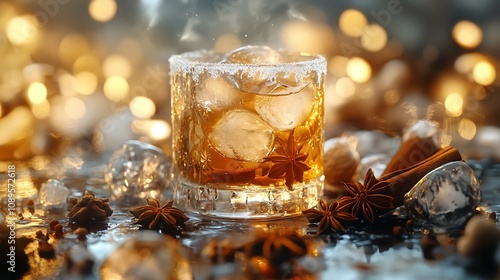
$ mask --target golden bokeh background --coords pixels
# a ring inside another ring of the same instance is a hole
[[[0,160],[28,159],[38,155],[55,155],[67,153],[105,153],[114,150],[126,140],[133,138],[151,142],[168,149],[170,133],[170,102],[167,58],[176,53],[203,48],[226,52],[244,45],[268,45],[272,47],[323,54],[328,61],[325,108],[326,114],[326,137],[334,137],[351,130],[375,130],[396,136],[412,123],[423,118],[436,123],[443,129],[442,145],[452,144],[463,147],[472,157],[489,155],[469,147],[486,143],[499,136],[500,119],[496,111],[500,103],[497,71],[498,67],[500,22],[494,13],[500,6],[496,1],[467,2],[458,0],[436,3],[425,1],[390,1],[386,3],[370,1],[313,1],[171,0],[167,1],[151,0],[126,1],[108,0],[78,1],[74,0],[0,1]]]

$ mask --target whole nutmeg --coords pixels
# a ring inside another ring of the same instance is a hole
[[[360,162],[360,156],[348,137],[341,137],[339,138],[332,138],[324,142],[324,147],[325,151],[324,156],[324,174],[326,182],[331,185],[340,185],[340,181],[351,182]]]
[[[462,255],[474,258],[478,258],[485,259],[493,257],[497,249],[500,238],[500,233],[497,229],[495,223],[489,219],[485,219],[477,214],[471,218],[466,225],[463,236],[457,241],[457,252]]]

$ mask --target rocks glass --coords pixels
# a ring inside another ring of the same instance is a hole
[[[311,54],[276,51],[267,47],[247,46],[226,54],[215,53],[210,51],[196,51],[170,57],[171,78],[173,143],[173,182],[174,202],[177,207],[206,216],[231,219],[266,219],[297,215],[306,209],[314,207],[323,191],[324,89],[326,62],[323,57]]]

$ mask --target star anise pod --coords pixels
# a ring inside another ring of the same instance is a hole
[[[303,211],[303,212],[310,223],[319,223],[318,226],[317,234],[321,234],[325,232],[333,231],[334,232],[342,232],[345,230],[343,225],[342,225],[341,221],[348,221],[357,220],[357,217],[349,212],[349,208],[342,204],[336,201],[331,203],[328,205],[326,201],[320,199],[319,204],[321,210],[315,209],[310,209]]]
[[[244,253],[248,258],[257,257],[263,257],[272,263],[279,264],[303,256],[307,254],[307,244],[303,237],[292,231],[288,230],[276,230],[268,233],[262,233],[254,240],[248,243],[244,247]]]
[[[133,223],[141,225],[143,229],[148,229],[157,231],[161,230],[161,232],[175,237],[183,229],[185,222],[190,219],[184,213],[184,212],[177,208],[172,206],[173,202],[172,200],[166,203],[162,207],[159,200],[154,198],[147,198],[147,204],[149,205],[139,207],[132,210],[130,212],[137,220]]]
[[[299,182],[303,182],[303,173],[311,169],[308,165],[304,162],[308,155],[300,152],[304,144],[296,145],[294,137],[294,130],[292,130],[286,144],[280,139],[278,139],[281,145],[279,149],[278,155],[270,156],[265,158],[266,161],[270,161],[274,163],[271,168],[268,175],[269,178],[278,179],[285,177],[285,185],[291,190],[295,181]]]
[[[345,205],[347,207],[351,207],[353,214],[359,217],[362,217],[371,223],[375,222],[376,213],[381,210],[391,209],[395,207],[393,203],[394,198],[386,194],[386,189],[390,186],[388,181],[380,181],[375,178],[373,171],[369,169],[366,174],[363,184],[356,182],[349,183],[341,182],[346,190],[352,196],[344,196],[339,200],[339,204]]]
[[[109,205],[109,199],[105,198],[96,198],[94,194],[88,191],[85,191],[84,195],[79,202],[76,198],[69,198],[68,209],[69,211],[68,216],[71,221],[83,226],[92,226],[100,223],[106,220],[113,212]]]

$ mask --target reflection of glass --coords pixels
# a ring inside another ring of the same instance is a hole
[[[267,218],[294,215],[315,205],[323,189],[323,106],[326,63],[323,57],[299,53],[278,52],[266,47],[247,47],[225,55],[204,51],[188,53],[171,57],[172,108],[174,172],[174,200],[179,207],[206,215],[228,218]]]

